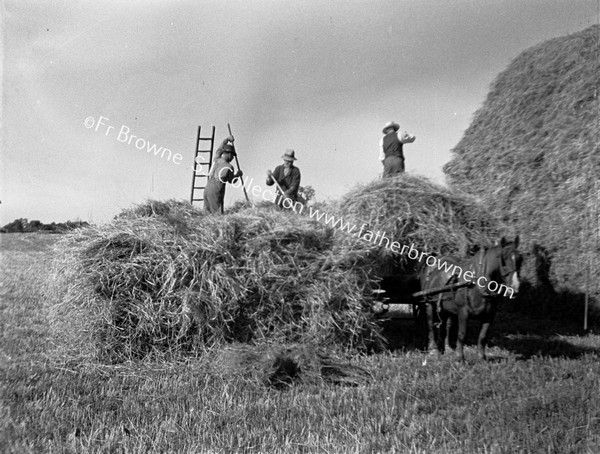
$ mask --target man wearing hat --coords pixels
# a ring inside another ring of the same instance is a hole
[[[282,157],[284,164],[277,166],[273,172],[267,170],[267,177],[266,184],[270,186],[277,182],[283,192],[282,196],[278,187],[277,194],[281,196],[278,198],[278,205],[281,207],[285,198],[292,199],[290,200],[294,203],[298,201],[298,194],[301,178],[300,170],[294,166],[295,156],[295,151],[291,149],[287,149]]]
[[[224,140],[217,150],[217,158],[212,165],[207,184],[204,190],[204,208],[207,213],[224,213],[224,201],[226,184],[243,175],[242,171],[234,172],[234,168],[231,162],[236,155],[235,149],[233,145],[233,138],[231,136]]]
[[[403,144],[415,142],[416,137],[405,132],[400,135],[398,133],[400,126],[396,123],[390,120],[384,127],[382,131],[384,135],[380,142],[380,153],[379,158],[382,162],[384,167],[383,178],[391,177],[404,172],[405,168],[403,150]]]

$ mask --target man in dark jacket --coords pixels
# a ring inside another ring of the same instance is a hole
[[[277,166],[273,172],[269,170],[267,173],[267,177],[266,184],[270,186],[277,182],[279,186],[277,190],[278,197],[277,198],[277,203],[279,207],[291,208],[298,200],[298,194],[301,178],[300,170],[294,166],[295,156],[295,151],[291,149],[287,149],[282,157],[284,164]],[[288,202],[284,205],[283,203],[286,198],[291,200],[292,203]],[[279,187],[283,191],[282,195]]]
[[[380,142],[380,154],[379,158],[382,162],[384,167],[383,178],[392,177],[405,171],[403,149],[403,144],[415,142],[416,137],[405,132],[400,135],[398,133],[400,126],[394,122],[388,122],[384,127],[382,131],[384,135]]]

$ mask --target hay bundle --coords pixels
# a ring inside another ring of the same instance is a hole
[[[220,376],[238,378],[263,385],[279,388],[299,383],[310,384],[320,384],[324,382],[354,386],[367,383],[372,377],[369,372],[338,353],[310,344],[298,344],[277,346],[265,344],[255,346],[244,344],[237,344],[218,351],[210,364]]]
[[[498,238],[501,228],[499,222],[473,197],[457,191],[452,191],[430,182],[424,178],[403,174],[394,178],[379,180],[355,188],[341,200],[337,213],[340,217],[356,226],[356,233],[365,224],[361,236],[362,242],[370,245],[374,261],[373,265],[379,275],[384,276],[400,272],[410,273],[414,264],[408,260],[406,255],[392,252],[383,236],[402,245],[412,245],[421,252],[440,255],[452,254],[464,256],[471,252],[479,246],[492,244]],[[369,239],[364,235],[367,231],[380,233],[379,240]],[[341,238],[342,243],[350,240],[355,245],[355,238],[347,235]]]
[[[230,342],[306,342],[360,349],[376,348],[382,345],[379,328],[369,311],[374,280],[366,263],[367,251],[363,248],[339,248],[335,242],[333,229],[292,213],[251,210],[224,216],[204,216],[173,203],[173,208],[153,215],[147,207],[130,210],[107,225],[80,230],[69,235],[58,246],[59,257],[56,262],[56,292],[60,303],[54,308],[59,330],[72,332],[74,343],[94,345],[95,354],[112,359],[139,357],[152,352],[174,352]]]

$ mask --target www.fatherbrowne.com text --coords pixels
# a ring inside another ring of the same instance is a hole
[[[311,219],[315,219],[341,231],[359,238],[365,241],[382,246],[397,254],[406,255],[413,260],[424,261],[427,266],[436,267],[450,275],[454,275],[468,283],[472,283],[499,295],[514,298],[514,288],[489,279],[485,276],[476,276],[474,272],[470,270],[465,271],[459,266],[449,262],[443,261],[434,255],[419,251],[414,245],[402,245],[398,242],[391,239],[383,232],[366,229],[367,224],[363,224],[358,231],[356,225],[312,207],[308,206],[308,215]],[[253,183],[253,177],[243,183],[244,187],[255,197],[261,196],[263,200],[270,201],[277,204],[281,203],[284,208],[292,210],[299,214],[304,214],[305,204],[287,198],[268,189],[263,191],[261,186]],[[239,188],[242,184],[239,178],[233,181],[233,187]]]

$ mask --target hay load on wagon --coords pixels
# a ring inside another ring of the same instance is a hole
[[[408,253],[395,253],[390,242],[395,241],[402,245],[412,246],[419,251],[427,254],[467,256],[479,247],[492,245],[503,231],[501,224],[475,197],[456,190],[450,190],[421,177],[402,174],[396,177],[378,180],[365,185],[358,186],[343,197],[336,211],[337,215],[356,226],[356,231],[362,230],[361,238],[367,243],[372,243],[372,256],[374,272],[381,278],[386,278],[413,273],[416,263],[408,257]],[[380,234],[376,242],[364,235],[368,231]],[[340,237],[340,242],[353,241],[349,236]]]
[[[251,209],[222,216],[205,216],[187,203],[171,202],[148,202],[124,212],[108,225],[91,227],[68,235],[58,248],[63,251],[56,263],[58,298],[61,302],[55,309],[57,328],[71,335],[75,344],[91,346],[93,355],[113,359],[145,356],[151,352],[190,351],[198,347],[221,345],[232,342],[312,344],[362,350],[378,349],[384,345],[381,329],[371,310],[381,279],[408,271],[406,258],[393,253],[384,246],[299,214],[269,210]],[[492,242],[497,233],[497,224],[473,198],[452,193],[423,179],[404,175],[358,187],[342,199],[338,207],[320,207],[350,222],[379,230],[402,244],[410,244],[427,252],[464,254],[473,246]]]

